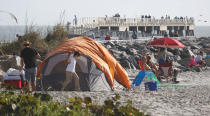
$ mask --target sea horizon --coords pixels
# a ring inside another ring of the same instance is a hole
[[[15,34],[24,35],[25,31],[25,27],[28,25],[0,25],[0,41],[4,41],[9,42],[13,41],[17,39]],[[197,38],[204,37],[210,37],[210,26],[208,25],[205,26],[201,25],[203,26],[198,25],[200,26],[195,26],[194,33],[196,38],[197,36]],[[40,32],[41,36],[44,37],[46,36],[47,32],[51,31],[52,29],[55,25],[35,25],[34,27],[33,25],[33,30],[36,31]],[[30,25],[27,26],[30,27]]]

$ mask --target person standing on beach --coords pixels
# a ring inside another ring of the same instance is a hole
[[[33,48],[30,47],[30,42],[28,41],[24,41],[22,45],[23,49],[21,51],[20,58],[21,56],[20,65],[21,63],[20,72],[22,72],[24,64],[25,66],[25,77],[27,81],[27,83],[26,87],[30,88],[29,87],[29,83],[30,85],[31,83],[32,91],[35,91],[36,85],[36,70],[37,72],[36,63],[36,59],[40,59],[41,57],[37,51]]]
[[[75,89],[76,91],[80,91],[79,78],[75,71],[76,61],[77,58],[79,58],[80,54],[79,52],[74,52],[74,53],[73,55],[69,54],[67,60],[68,66],[67,64],[66,73],[66,78],[63,84],[63,86],[61,90],[63,91],[70,82],[72,79],[73,77],[75,81]]]

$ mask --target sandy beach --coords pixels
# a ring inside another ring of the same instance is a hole
[[[89,92],[61,91],[43,91],[43,93],[47,93],[51,95],[54,101],[57,101],[65,104],[65,103],[69,102],[69,97],[80,97],[82,98],[87,97],[91,97],[94,104],[102,104],[105,99],[115,96],[115,94],[119,94],[121,96],[120,101],[121,103],[125,103],[129,100],[131,100],[134,107],[152,116],[202,116],[208,116],[210,113],[210,85],[209,86],[210,80],[210,70],[209,68],[199,72],[195,72],[189,71],[180,73],[177,78],[180,83],[176,84],[166,83],[162,83],[160,87],[158,87],[158,91],[149,91],[144,89],[144,84],[141,84],[141,86],[131,90],[123,90],[121,86],[120,86],[114,91]],[[139,70],[128,70],[129,77],[133,78],[133,76],[137,74]],[[19,89],[15,92],[19,93]]]
[[[209,86],[210,80],[209,76],[210,74],[210,69],[207,69],[202,72],[198,73],[199,72],[183,72],[178,75],[178,80],[181,82],[178,84],[163,83],[161,88],[159,87],[157,92],[145,91],[143,84],[138,88],[129,91],[125,91],[119,88],[117,90],[109,92],[58,92],[52,91],[46,92],[53,96],[53,100],[65,103],[68,102],[70,97],[91,97],[94,102],[100,105],[104,100],[113,96],[117,93],[121,96],[120,100],[122,103],[128,100],[132,100],[133,106],[144,112],[153,116],[196,116],[200,115],[204,116],[208,116],[210,112],[209,107],[210,109],[210,84]],[[128,72],[131,77],[139,70],[133,70]]]

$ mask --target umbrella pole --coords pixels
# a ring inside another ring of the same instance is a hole
[[[164,52],[165,50],[165,60],[166,62],[167,54],[167,48],[166,46]]]

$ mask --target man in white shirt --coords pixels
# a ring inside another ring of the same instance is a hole
[[[63,86],[61,90],[63,91],[68,84],[69,84],[73,77],[75,81],[75,89],[76,91],[80,91],[79,78],[75,71],[76,61],[76,60],[80,55],[80,53],[78,52],[74,52],[74,53],[73,55],[69,54],[67,60],[68,66],[67,64],[66,73],[66,79],[63,84]]]
[[[197,64],[199,64],[202,68],[204,66],[204,62],[203,57],[204,55],[202,51],[200,51],[200,53],[196,56],[195,60]]]

